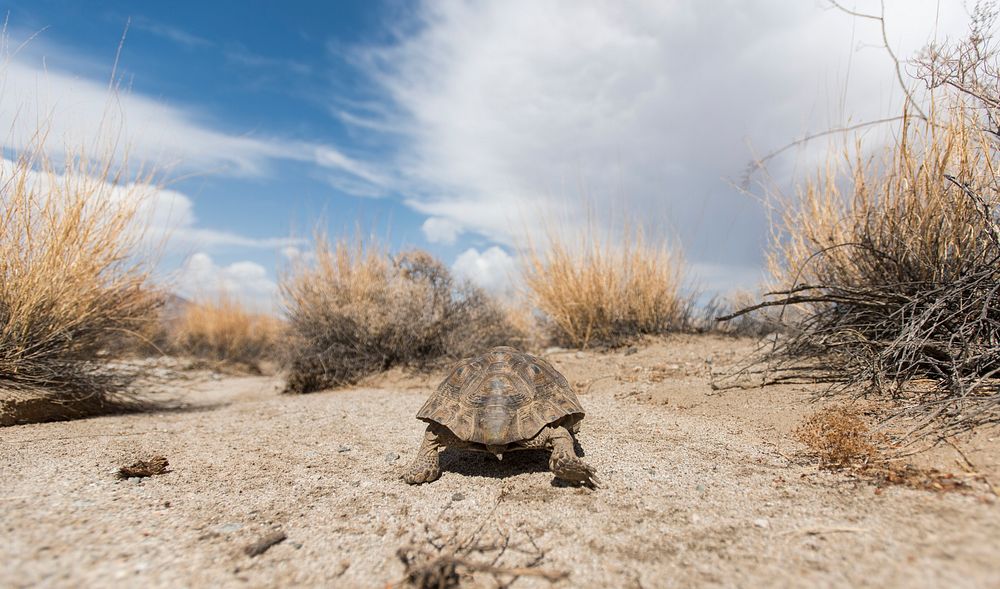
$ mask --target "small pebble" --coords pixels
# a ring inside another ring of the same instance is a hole
[[[395,452],[388,452],[385,456],[385,461],[390,464],[396,461],[400,458],[399,454]]]
[[[634,354],[638,352],[638,348],[636,347],[630,347],[625,350],[624,355],[627,356]]]
[[[457,492],[452,495],[452,501],[461,501],[465,499],[465,495],[461,492]]]
[[[753,521],[755,526],[762,529],[766,529],[770,527],[769,521],[765,518],[760,518]]]
[[[221,534],[226,534],[235,532],[240,530],[244,527],[243,524],[232,522],[234,523],[226,523],[214,526],[210,529],[215,532]]]
[[[700,492],[704,492],[705,490],[705,486],[700,484],[696,486],[696,491]]]
[[[352,449],[349,446],[345,445],[340,445],[337,451],[341,453],[348,452]]]

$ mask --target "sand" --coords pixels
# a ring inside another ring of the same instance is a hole
[[[0,587],[97,587],[262,586],[385,587],[405,576],[397,550],[411,543],[422,545],[430,530],[444,536],[504,532],[518,546],[536,545],[542,570],[569,573],[556,587],[819,586],[868,587],[1000,587],[1000,504],[982,484],[960,494],[877,486],[820,469],[799,456],[802,449],[788,433],[814,409],[808,386],[712,392],[708,374],[735,361],[749,344],[724,338],[675,337],[634,350],[606,354],[554,352],[549,357],[579,388],[587,414],[579,440],[587,460],[598,469],[605,487],[595,490],[555,485],[543,453],[508,454],[502,462],[489,455],[445,452],[442,478],[431,484],[410,488],[398,476],[414,453],[424,427],[413,416],[435,384],[435,378],[389,374],[355,388],[298,396],[280,396],[280,378],[203,375],[179,380],[175,394],[188,403],[187,409],[0,428]],[[984,430],[958,442],[979,471],[997,480],[997,430]],[[155,455],[169,459],[169,473],[142,479],[118,479],[117,468]],[[941,448],[924,459],[960,473],[955,454]],[[249,557],[247,547],[278,531],[286,538]],[[519,567],[530,557],[509,551],[499,564]],[[514,587],[550,586],[540,578],[521,578]],[[467,579],[473,585],[492,586],[488,576]]]

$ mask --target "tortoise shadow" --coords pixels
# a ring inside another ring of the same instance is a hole
[[[465,449],[445,448],[439,455],[440,467],[443,472],[450,472],[467,476],[481,476],[495,478],[504,478],[527,473],[550,472],[549,463],[550,451],[545,449],[531,450],[520,450],[503,454],[503,460],[499,460],[494,456],[487,453]],[[577,455],[584,458],[587,454],[574,438],[574,448]]]
[[[490,454],[462,449],[454,449],[446,448],[441,453],[439,458],[442,471],[467,476],[477,476],[495,478],[505,478],[527,473],[549,472],[548,459],[550,453],[546,450],[524,450],[504,454],[503,460],[499,460]]]

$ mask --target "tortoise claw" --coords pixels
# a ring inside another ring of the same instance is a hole
[[[581,484],[593,488],[599,487],[601,483],[600,479],[597,477],[595,469],[578,458],[579,457],[554,454],[550,461],[550,468],[555,476],[562,480],[576,484]]]

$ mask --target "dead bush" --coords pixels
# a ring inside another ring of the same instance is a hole
[[[65,166],[59,169],[42,154],[41,146],[22,154],[14,163],[0,165],[0,408],[0,424],[69,418],[114,409],[134,399],[130,386],[137,372],[107,363],[112,352],[120,348],[123,336],[141,331],[153,318],[161,297],[148,283],[148,265],[142,245],[144,181],[124,182],[124,171],[104,162],[92,162],[81,154],[68,154]]]
[[[556,233],[549,234],[544,248],[531,245],[523,254],[525,261],[522,277],[532,303],[543,316],[542,323],[552,343],[558,345],[585,348],[592,346],[619,346],[642,335],[659,334],[686,328],[691,302],[679,293],[683,277],[683,259],[676,249],[669,248],[666,243],[649,243],[640,232],[628,232],[618,245],[591,225],[575,242]]]
[[[425,251],[412,251],[393,256],[377,244],[339,242],[332,245],[323,237],[316,237],[315,260],[310,264],[298,263],[282,278],[281,291],[292,341],[289,347],[287,391],[301,393],[356,382],[360,377],[398,365],[426,368],[448,361],[476,354],[496,345],[519,345],[524,337],[509,323],[501,306],[480,289],[454,280],[447,268]]]
[[[767,307],[778,309],[785,336],[768,349],[767,361],[777,361],[779,378],[800,376],[799,366],[854,389],[895,400],[899,416],[917,419],[913,434],[947,436],[983,423],[1000,421],[1000,186],[997,176],[996,104],[1000,106],[998,57],[991,44],[992,13],[979,14],[969,39],[950,49],[931,46],[917,62],[933,94],[926,116],[913,117],[906,111],[891,144],[883,155],[868,156],[860,142],[830,161],[825,170],[801,188],[798,200],[778,202],[782,215],[777,224],[769,258],[775,286],[762,303],[748,307],[728,317]],[[935,385],[921,386],[926,378]]]
[[[214,297],[200,299],[185,305],[179,312],[179,316],[170,320],[166,327],[168,344],[170,353],[190,356],[212,362],[244,367],[254,372],[260,372],[262,363],[272,360],[276,360],[284,326],[280,319],[272,315],[254,312],[239,301],[222,292]]]

